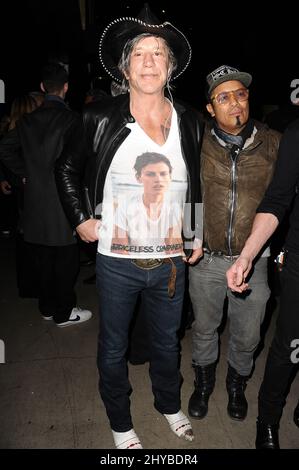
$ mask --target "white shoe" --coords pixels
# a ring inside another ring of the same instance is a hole
[[[52,320],[53,318],[54,317],[50,315],[50,316],[45,315],[41,315],[43,319],[49,321],[47,320]]]
[[[194,436],[191,424],[189,420],[184,413],[183,413],[181,409],[180,411],[174,414],[164,414],[164,415],[168,422],[171,430],[179,437],[191,442],[194,440]]]
[[[59,327],[64,327],[78,324],[84,322],[88,320],[92,317],[92,312],[88,310],[82,309],[78,307],[74,307],[71,313],[69,318],[67,322],[57,323],[58,328]]]
[[[141,449],[143,448],[137,435],[133,428],[132,429],[126,432],[116,432],[112,430],[113,437],[116,449]]]

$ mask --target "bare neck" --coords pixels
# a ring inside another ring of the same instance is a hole
[[[139,95],[135,91],[130,98],[130,111],[135,120],[148,136],[159,145],[163,145],[167,140],[170,130],[172,110],[170,103],[165,97],[163,93],[155,95],[149,95],[145,94]]]
[[[139,94],[135,92],[130,93],[130,107],[132,115],[136,114],[139,115],[153,115],[159,113],[163,113],[165,106],[167,102],[165,97],[163,93],[157,95],[153,95]]]

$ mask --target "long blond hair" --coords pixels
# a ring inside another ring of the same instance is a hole
[[[35,110],[38,106],[34,98],[27,94],[19,97],[16,97],[13,102],[11,107],[10,118],[10,122],[8,130],[14,129],[16,125],[16,123],[24,114],[29,113],[30,113]]]

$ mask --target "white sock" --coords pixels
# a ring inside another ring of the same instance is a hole
[[[194,436],[191,424],[189,420],[184,413],[183,413],[181,409],[178,413],[172,414],[164,414],[164,415],[168,422],[172,431],[179,437],[181,437],[188,441],[192,441],[194,440]]]
[[[135,432],[133,428],[132,429],[126,432],[116,432],[112,430],[113,437],[115,445],[117,449],[141,449],[143,448],[138,437]]]

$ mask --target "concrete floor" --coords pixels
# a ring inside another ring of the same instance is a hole
[[[93,267],[82,268],[77,284],[78,304],[92,310],[95,316],[86,324],[60,329],[52,322],[43,320],[39,315],[36,299],[19,299],[16,287],[14,263],[14,240],[0,240],[0,312],[0,338],[5,344],[5,363],[0,365],[0,408],[1,422],[0,449],[113,449],[113,442],[104,408],[98,394],[97,386],[96,351],[98,321],[97,316],[97,300],[94,285],[83,285],[82,279],[92,274]],[[254,377],[249,381],[246,393],[249,404],[248,418],[243,422],[232,421],[226,413],[227,397],[225,387],[227,335],[227,327],[222,335],[221,344],[222,354],[217,370],[217,381],[215,390],[210,400],[208,416],[203,420],[192,420],[195,437],[194,443],[188,443],[177,438],[169,429],[164,418],[155,411],[148,374],[148,365],[129,366],[130,379],[134,390],[131,398],[134,426],[145,449],[254,449],[255,423],[257,412],[257,395],[263,373],[266,352],[273,333],[274,315],[265,340],[265,346],[257,359]],[[298,373],[288,396],[281,423],[280,436],[282,448],[299,449],[299,430],[292,421],[292,416],[299,394],[299,376]],[[182,388],[182,409],[186,412],[189,397],[193,389],[193,372],[191,368],[191,334],[189,329],[182,341],[182,357],[181,370],[184,377]]]

